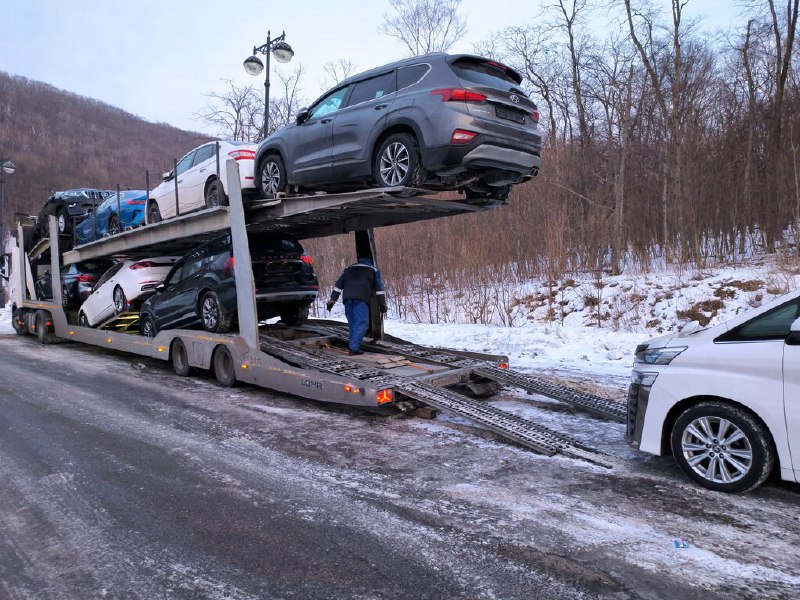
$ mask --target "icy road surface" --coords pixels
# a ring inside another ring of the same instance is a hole
[[[455,417],[426,421],[326,405],[246,387],[223,389],[207,376],[179,379],[165,364],[70,343],[41,347],[33,338],[0,335],[0,599],[125,598],[471,599],[592,598],[793,598],[800,587],[800,560],[797,555],[799,486],[771,482],[748,496],[719,495],[691,484],[668,459],[653,459],[626,447],[622,425],[575,413],[564,405],[507,389],[493,403],[563,431],[615,456],[612,471],[570,459],[542,457]],[[611,382],[594,391],[606,396],[623,398],[623,384]]]

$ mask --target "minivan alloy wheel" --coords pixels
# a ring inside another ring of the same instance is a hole
[[[715,483],[727,483],[737,481],[750,471],[753,461],[753,449],[746,435],[735,425],[724,418],[713,416],[703,416],[694,420],[684,429],[681,440],[681,451],[693,470],[701,476]]]

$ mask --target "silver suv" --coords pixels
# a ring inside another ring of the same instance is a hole
[[[541,137],[538,128],[539,112],[521,88],[522,77],[515,69],[483,57],[436,53],[402,60],[346,79],[298,114],[295,124],[283,128],[261,142],[256,154],[256,177],[262,196],[270,198],[282,192],[305,190],[346,191],[370,185],[381,187],[407,186],[443,190],[462,190],[469,201],[480,203],[504,202],[512,185],[532,178],[540,168]]]

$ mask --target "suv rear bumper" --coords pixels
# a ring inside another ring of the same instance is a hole
[[[487,142],[480,142],[464,145],[449,145],[427,149],[423,157],[423,165],[426,170],[441,177],[452,177],[471,170],[485,170],[490,169],[504,171],[512,174],[512,178],[522,181],[537,174],[541,164],[540,157],[532,147],[530,151],[514,148],[509,148]]]

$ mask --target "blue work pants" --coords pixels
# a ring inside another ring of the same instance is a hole
[[[369,326],[369,306],[367,302],[357,299],[347,299],[343,301],[345,308],[345,312],[349,327],[349,350],[356,351],[360,350],[361,343],[366,333]]]

